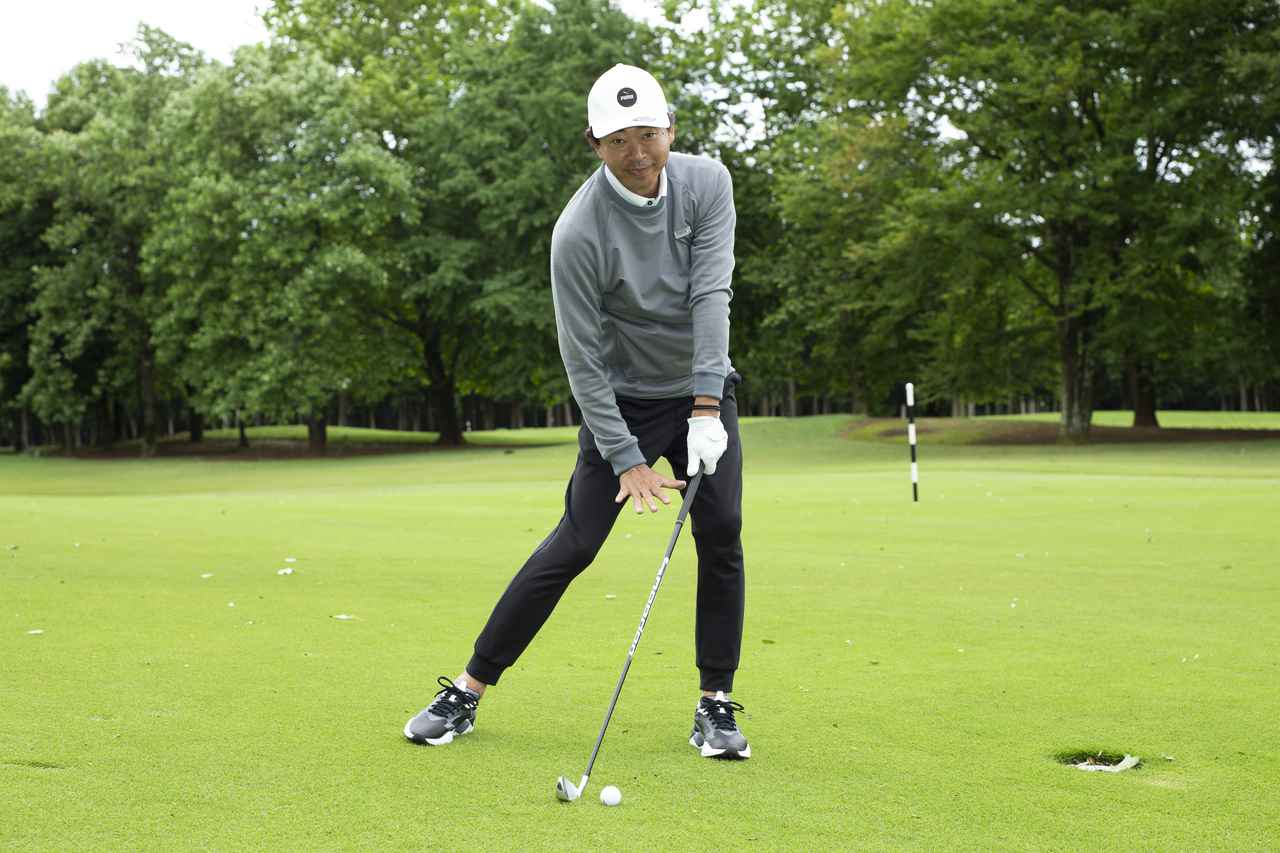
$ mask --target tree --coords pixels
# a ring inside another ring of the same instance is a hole
[[[1149,302],[1130,298],[1135,289],[1148,289],[1151,258],[1163,257],[1180,272],[1160,275],[1167,296],[1177,293],[1184,271],[1202,277],[1233,222],[1219,195],[1204,192],[1202,186],[1234,164],[1235,153],[1220,135],[1219,85],[1233,41],[1246,25],[1246,1],[1226,4],[1119,2],[1104,4],[946,0],[926,5],[907,2],[861,3],[837,14],[840,37],[826,53],[834,68],[832,121],[851,109],[875,124],[898,121],[937,152],[937,183],[917,188],[883,210],[881,219],[895,224],[879,247],[895,246],[901,266],[938,256],[921,250],[931,242],[946,246],[953,257],[981,255],[986,274],[1021,286],[1056,335],[1063,407],[1059,436],[1068,441],[1086,440],[1092,409],[1092,389],[1104,350],[1104,329],[1136,328]],[[1185,292],[1175,297],[1180,312],[1193,303]],[[1143,341],[1131,335],[1126,340],[1142,358]]]
[[[23,394],[44,419],[68,425],[67,438],[92,403],[98,406],[102,442],[110,444],[113,398],[135,394],[142,417],[142,454],[154,454],[157,441],[157,401],[169,378],[169,365],[158,362],[152,328],[168,282],[144,270],[141,252],[171,178],[159,131],[159,116],[169,98],[184,87],[205,61],[195,50],[154,29],[142,25],[132,49],[138,68],[120,69],[98,62],[82,65],[57,84],[45,118],[53,129],[55,215],[43,238],[55,255],[36,275],[30,362],[33,374]]]
[[[31,318],[29,311],[34,291],[34,266],[50,263],[50,256],[40,237],[52,222],[54,199],[48,187],[48,139],[38,126],[33,104],[23,96],[14,97],[0,86],[0,436],[13,435],[13,445],[21,451],[29,439],[29,422],[26,408],[19,400],[19,393],[32,376],[28,358]]]
[[[548,369],[555,362],[548,257],[551,230],[560,208],[596,164],[582,138],[585,94],[598,73],[627,57],[642,63],[649,48],[645,28],[615,10],[588,0],[564,0],[552,10],[532,3],[421,6],[388,1],[351,3],[328,0],[277,2],[267,18],[291,46],[319,45],[330,60],[351,71],[359,87],[364,122],[387,140],[393,154],[410,170],[417,223],[394,222],[384,234],[391,262],[364,307],[369,320],[409,336],[429,389],[443,444],[463,442],[458,396],[476,390],[537,401],[549,386],[531,386],[537,376],[560,378]],[[513,376],[495,376],[494,364],[522,365]]]
[[[338,393],[353,389],[378,400],[405,373],[402,342],[371,333],[358,309],[387,277],[388,258],[381,238],[392,222],[415,225],[407,173],[378,136],[358,126],[350,105],[354,82],[317,56],[255,46],[240,49],[232,67],[207,69],[195,86],[171,102],[164,125],[178,167],[177,178],[164,200],[164,214],[144,248],[147,271],[173,282],[165,297],[159,339],[200,408],[212,414],[260,414],[279,422],[301,414],[308,423],[312,450],[325,447],[327,405]]]

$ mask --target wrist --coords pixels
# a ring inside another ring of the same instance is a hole
[[[706,395],[696,395],[692,407],[691,416],[698,417],[718,417],[721,410],[720,399],[718,398]]]

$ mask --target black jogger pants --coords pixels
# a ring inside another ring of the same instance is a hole
[[[579,455],[565,493],[565,511],[558,525],[538,547],[508,585],[476,641],[467,672],[487,685],[497,683],[503,671],[518,659],[550,615],[571,581],[589,566],[604,543],[623,505],[614,502],[620,486],[618,477],[596,449],[594,437],[584,423],[579,434]],[[741,542],[742,458],[734,387],[742,378],[734,372],[726,379],[720,414],[729,442],[714,475],[704,477],[689,512],[698,560],[695,648],[702,690],[731,690],[740,655],[744,606],[744,566]],[[688,423],[693,397],[651,400],[617,398],[620,411],[650,467],[662,456],[671,463],[676,479],[686,479]]]

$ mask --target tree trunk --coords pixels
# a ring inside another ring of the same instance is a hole
[[[191,443],[199,443],[203,441],[204,423],[203,413],[191,409],[190,414],[190,424],[189,437]]]
[[[22,406],[19,411],[19,432],[16,449],[19,453],[25,450],[30,446],[31,435],[30,414],[27,406]]]
[[[1129,396],[1133,402],[1134,419],[1133,428],[1159,428],[1156,410],[1156,396],[1152,365],[1150,361],[1142,359],[1132,359],[1128,365],[1128,374]]]
[[[308,435],[308,449],[314,453],[324,453],[327,445],[327,422],[324,414],[311,416],[307,421]]]
[[[788,378],[787,383],[786,396],[787,416],[793,418],[797,416],[797,405],[795,389],[795,382],[793,378]]]
[[[344,391],[338,394],[338,425],[344,427],[349,426],[349,395]]]
[[[510,424],[510,429],[520,429],[524,427],[523,412],[523,407],[521,403],[517,402],[511,403]]]
[[[110,398],[103,398],[96,403],[94,409],[95,437],[94,446],[100,450],[109,450],[115,442],[115,434],[112,413],[113,403]]]
[[[453,376],[446,370],[444,361],[440,353],[432,346],[424,347],[424,358],[430,380],[430,396],[437,416],[439,427],[439,435],[438,444],[446,446],[459,446],[465,443],[458,410],[456,388]]]
[[[1248,388],[1245,380],[1242,376],[1238,381],[1240,407],[1240,411],[1249,411],[1248,398]]]
[[[249,442],[247,437],[246,426],[245,422],[242,416],[237,411],[236,420],[238,431],[238,446],[241,448],[249,448]]]
[[[152,457],[156,455],[158,440],[157,433],[158,425],[154,370],[154,354],[149,348],[145,348],[140,358],[138,368],[139,388],[142,406],[142,435],[141,456]]]
[[[1092,371],[1085,337],[1085,322],[1080,316],[1060,315],[1057,322],[1060,354],[1062,410],[1058,432],[1059,441],[1069,443],[1083,443],[1088,441],[1092,410]]]

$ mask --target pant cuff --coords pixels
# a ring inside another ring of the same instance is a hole
[[[705,667],[699,667],[700,673],[700,689],[704,691],[722,691],[727,693],[732,692],[735,670],[714,669]]]
[[[487,685],[493,685],[497,684],[505,668],[492,663],[474,653],[466,667],[466,672],[479,681]]]

